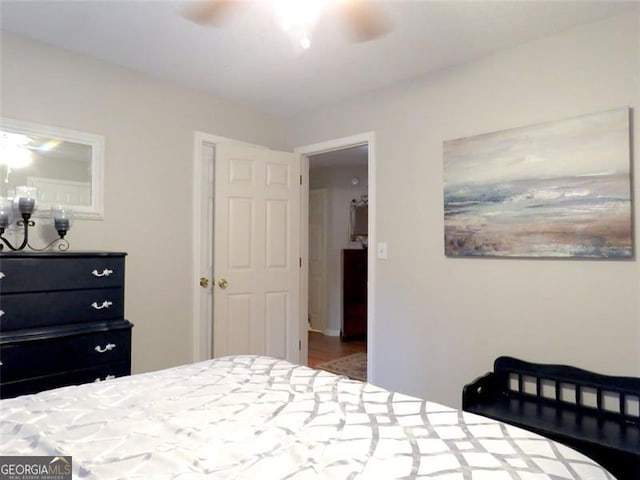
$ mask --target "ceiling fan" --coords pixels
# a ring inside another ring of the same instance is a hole
[[[309,36],[313,25],[319,16],[329,12],[333,18],[339,19],[346,27],[352,42],[366,42],[381,37],[390,31],[390,23],[381,12],[376,3],[370,0],[258,0],[272,5],[275,13],[280,20],[285,31],[297,31],[300,37],[303,48],[309,48],[310,44]],[[202,0],[193,4],[183,12],[184,17],[203,26],[222,26],[235,11],[248,7],[252,3],[245,0]]]

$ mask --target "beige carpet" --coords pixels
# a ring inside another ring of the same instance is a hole
[[[325,370],[335,374],[344,375],[356,380],[366,381],[367,377],[367,353],[356,353],[330,361],[322,363],[317,365],[316,368]]]

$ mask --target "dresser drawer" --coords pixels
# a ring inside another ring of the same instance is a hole
[[[1,294],[20,292],[30,292],[115,287],[124,287],[124,256],[114,256],[100,255],[85,257],[69,256],[44,257],[30,256],[7,256],[0,258],[0,290]]]
[[[130,366],[128,362],[115,362],[87,369],[65,372],[51,375],[4,383],[0,384],[0,398],[10,398],[22,395],[29,394],[60,387],[107,380],[111,378],[130,375]]]
[[[5,331],[54,325],[106,320],[124,317],[124,294],[122,288],[108,288],[102,289],[31,293],[1,294],[0,299],[0,331]]]
[[[123,326],[117,329],[104,329],[100,331],[75,335],[58,335],[47,338],[24,339],[15,341],[8,341],[5,334],[0,350],[0,382],[5,383],[18,380],[48,375],[60,372],[96,367],[104,364],[123,361],[130,362],[131,353],[131,324],[122,320]]]

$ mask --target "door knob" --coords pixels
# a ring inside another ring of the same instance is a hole
[[[218,281],[218,286],[222,289],[226,289],[228,285],[228,283],[226,279],[223,278]]]
[[[209,279],[204,277],[201,277],[199,281],[200,286],[204,288],[207,288],[209,284]]]

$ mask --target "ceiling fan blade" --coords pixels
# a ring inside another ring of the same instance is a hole
[[[374,2],[363,0],[344,0],[336,4],[337,12],[348,27],[352,41],[357,42],[366,42],[380,37],[388,33],[391,29],[391,25],[389,21],[376,6]]]
[[[183,11],[183,16],[189,20],[202,25],[221,25],[229,14],[240,2],[232,0],[206,0],[204,1],[192,2],[192,4]]]

